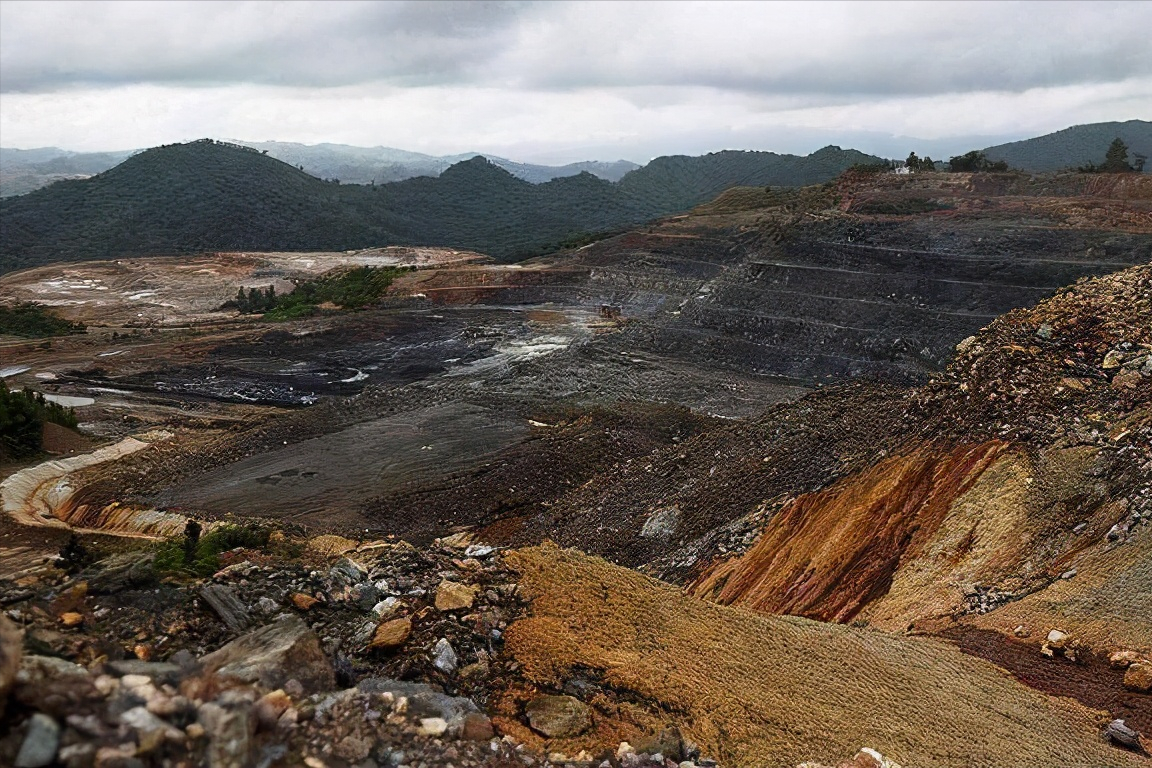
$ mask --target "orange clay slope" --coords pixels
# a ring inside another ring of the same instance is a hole
[[[1006,447],[996,441],[935,453],[931,449],[889,458],[822,492],[803,495],[777,513],[756,544],[742,557],[722,562],[694,585],[693,592],[725,604],[738,603],[762,612],[803,615],[828,621],[848,622],[869,602],[887,593],[900,560],[915,556],[938,529],[954,500],[968,488]]]
[[[1099,714],[1061,698],[1049,698],[1014,681],[995,667],[934,639],[898,637],[872,630],[816,622],[796,617],[766,616],[690,598],[671,586],[596,558],[547,545],[508,553],[508,562],[521,573],[521,588],[531,601],[532,616],[510,626],[507,647],[539,690],[557,690],[573,673],[596,674],[623,699],[632,691],[637,705],[629,712],[597,710],[595,731],[582,737],[548,743],[547,748],[572,753],[582,748],[595,752],[626,730],[611,720],[624,718],[650,730],[664,720],[678,722],[705,753],[734,768],[794,767],[805,760],[837,764],[867,745],[908,768],[1100,768],[1147,765],[1141,757],[1108,746],[1099,739]]]

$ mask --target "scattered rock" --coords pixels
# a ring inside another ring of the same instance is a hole
[[[1102,362],[1101,367],[1106,370],[1117,368],[1121,366],[1124,361],[1124,354],[1117,350],[1112,350],[1106,354]]]
[[[486,558],[495,552],[495,547],[481,544],[471,544],[465,550],[465,557],[474,558]]]
[[[1152,662],[1137,662],[1131,664],[1127,669],[1123,679],[1123,683],[1126,689],[1142,693],[1152,692]]]
[[[470,699],[462,697],[454,697],[435,690],[427,684],[407,682],[383,678],[368,678],[358,683],[357,690],[366,693],[389,693],[398,701],[402,696],[407,702],[408,714],[414,717],[438,717],[446,721],[451,729],[462,727],[466,718],[472,714],[479,714],[478,708]]]
[[[330,569],[330,573],[334,578],[341,579],[350,584],[356,584],[367,578],[368,574],[367,568],[347,557],[343,557]]]
[[[678,762],[685,757],[683,738],[677,726],[669,726],[661,731],[654,739],[644,742],[640,742],[637,751],[641,753],[660,754],[669,759]]]
[[[1139,733],[1127,726],[1126,721],[1122,719],[1113,719],[1105,728],[1104,734],[1113,742],[1120,745],[1138,750],[1142,748]]]
[[[307,545],[308,549],[320,555],[333,556],[342,555],[357,548],[358,542],[336,535],[325,534],[314,537],[308,540]]]
[[[441,718],[435,717],[433,718],[425,718],[421,719],[418,732],[422,735],[434,737],[438,737],[444,734],[448,728],[447,722]]]
[[[572,696],[563,696],[545,695],[533,699],[527,706],[525,711],[530,727],[542,735],[552,738],[565,738],[577,736],[592,727],[591,709],[585,704]]]
[[[435,598],[435,607],[439,610],[444,612],[472,608],[479,586],[467,585],[447,580],[443,580],[438,587]]]
[[[251,622],[247,609],[230,587],[220,584],[206,584],[200,590],[200,595],[217,614],[228,628],[234,632],[240,632],[248,628]]]
[[[256,609],[261,613],[265,615],[271,615],[275,613],[279,610],[280,606],[276,601],[266,596],[262,596],[257,600]]]
[[[382,619],[391,615],[404,605],[395,597],[388,597],[373,606],[372,611],[377,617]]]
[[[402,645],[410,636],[412,629],[412,622],[410,618],[405,617],[383,622],[377,626],[375,632],[367,646],[372,649],[391,649]]]
[[[66,627],[75,627],[81,625],[84,621],[84,616],[77,612],[70,611],[68,612],[64,612],[60,617],[60,623]]]
[[[188,673],[189,668],[169,662],[149,662],[136,659],[109,661],[106,666],[111,672],[122,677],[131,675],[142,676],[164,683],[175,684]]]
[[[55,759],[60,740],[61,728],[55,720],[47,715],[40,713],[35,713],[30,720],[29,726],[15,761],[15,768],[39,768],[50,765]]]
[[[467,715],[464,719],[461,734],[461,738],[471,741],[487,741],[493,738],[494,734],[494,729],[490,719],[485,714],[473,712]]]
[[[1041,648],[1041,653],[1048,657],[1052,657],[1059,653],[1063,653],[1069,649],[1071,641],[1070,635],[1061,630],[1052,628],[1049,632]]]
[[[309,595],[302,593],[294,593],[291,599],[294,605],[301,610],[307,611],[319,602],[319,600]]]
[[[133,708],[122,713],[118,719],[121,724],[130,728],[136,732],[139,746],[139,752],[146,753],[153,752],[161,746],[166,739],[177,743],[183,741],[184,736],[183,732],[175,728],[141,706]]]
[[[1111,667],[1119,669],[1125,669],[1136,662],[1140,661],[1140,656],[1135,651],[1127,650],[1120,650],[1112,653],[1109,657],[1109,663]]]
[[[266,694],[253,705],[253,712],[259,724],[267,729],[273,729],[283,715],[292,705],[291,699],[283,689],[277,689]]]
[[[241,702],[234,702],[229,706],[211,702],[200,707],[198,722],[204,729],[209,738],[208,758],[211,768],[245,768],[251,764],[251,738],[255,731],[255,719],[251,706]]]
[[[286,616],[281,619],[240,637],[202,659],[205,671],[226,678],[248,683],[257,683],[269,690],[283,687],[288,680],[295,679],[310,693],[331,690],[335,685],[335,674],[331,663],[322,650],[319,638],[298,616]]]
[[[458,664],[458,656],[449,641],[444,638],[440,638],[433,648],[433,663],[436,668],[448,674],[454,673]]]

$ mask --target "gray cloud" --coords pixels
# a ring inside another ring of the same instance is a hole
[[[405,87],[466,80],[475,67],[508,43],[524,4],[503,2],[326,3],[217,2],[83,3],[7,3],[0,7],[0,89],[4,92],[44,92],[68,88],[153,83],[197,86],[251,83],[291,86],[330,87],[377,81]]]
[[[43,92],[68,88],[146,83],[195,85],[248,83],[331,88],[370,82],[392,87],[458,84],[560,91],[585,88],[704,87],[771,96],[832,97],[1024,90],[1152,75],[1152,47],[1146,42],[1152,9],[1147,3],[809,3],[787,4],[415,2],[393,3],[6,3],[0,6],[0,91]]]

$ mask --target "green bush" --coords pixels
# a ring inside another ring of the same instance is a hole
[[[974,150],[962,155],[952,157],[949,161],[949,170],[953,172],[1005,172],[1009,170],[1008,162],[1004,161],[990,161],[982,151]]]
[[[223,524],[200,537],[194,548],[189,547],[184,535],[170,538],[159,545],[154,564],[155,571],[162,573],[190,575],[200,577],[210,576],[221,568],[220,555],[238,547],[263,550],[267,547],[271,531],[263,526]]]

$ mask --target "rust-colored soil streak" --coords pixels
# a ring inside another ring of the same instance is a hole
[[[725,604],[738,604],[767,613],[785,613],[838,622],[850,621],[866,604],[886,594],[902,558],[915,555],[937,530],[954,501],[966,491],[1007,445],[993,441],[937,454],[927,448],[910,455],[894,456],[821,492],[802,495],[779,512],[765,528],[757,543],[745,555],[719,563],[689,588],[692,593]]]

